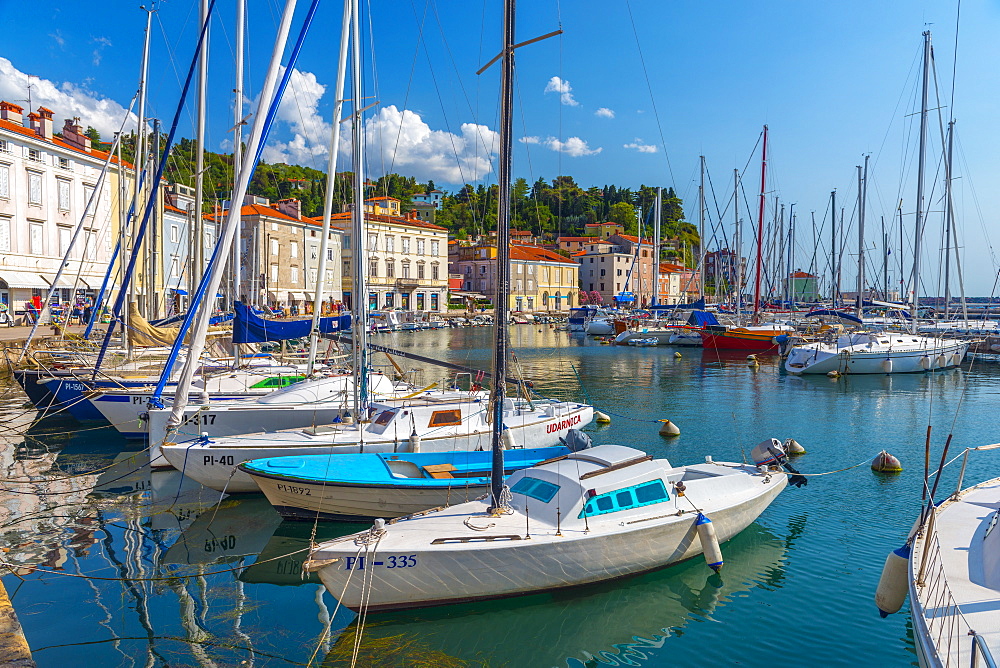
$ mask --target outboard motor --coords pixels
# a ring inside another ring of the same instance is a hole
[[[751,458],[756,466],[779,466],[793,474],[788,480],[789,484],[800,487],[809,481],[788,463],[788,457],[780,441],[773,437],[760,443],[751,450]]]
[[[592,438],[586,433],[577,429],[569,429],[565,437],[560,437],[560,441],[573,452],[577,452],[592,447]]]

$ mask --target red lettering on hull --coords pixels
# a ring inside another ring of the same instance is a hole
[[[547,433],[552,433],[568,429],[573,426],[580,423],[582,419],[580,415],[576,415],[566,419],[551,423],[547,427]]]

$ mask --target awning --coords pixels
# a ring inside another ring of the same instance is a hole
[[[314,294],[309,292],[306,292],[302,294],[304,294],[307,301],[314,301]]]
[[[49,285],[42,278],[39,274],[2,269],[0,272],[0,280],[4,281],[9,288],[29,288],[48,289]]]
[[[305,300],[306,298],[305,294],[301,292],[288,292],[288,298],[290,301]]]

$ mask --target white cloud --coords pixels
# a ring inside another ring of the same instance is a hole
[[[624,144],[622,148],[633,149],[641,153],[653,153],[657,152],[657,147],[654,145],[644,144],[642,138],[635,138],[633,143]]]
[[[68,82],[58,83],[31,75],[32,93],[32,107],[44,106],[54,111],[54,124],[57,131],[62,129],[62,118],[80,117],[83,127],[91,126],[97,129],[104,139],[111,139],[118,130],[125,115],[125,109],[116,101],[102,97],[84,87]],[[19,71],[8,58],[0,57],[0,99],[12,102],[26,97],[29,75]],[[137,117],[131,113],[125,129],[134,129],[137,124]],[[16,103],[25,106],[21,101]]]
[[[595,110],[595,115],[599,117],[607,118],[611,119],[615,118],[615,112],[608,108],[603,107]]]
[[[65,44],[65,39],[62,35],[61,30],[57,29],[52,33],[51,32],[48,36],[52,38],[57,44],[60,48],[64,48]]]
[[[579,157],[587,155],[592,155],[600,153],[603,149],[602,147],[590,148],[587,142],[577,137],[570,137],[564,142],[555,137],[551,136],[544,139],[537,136],[526,136],[519,139],[520,143],[535,145],[541,145],[551,150],[565,153],[573,157]]]
[[[459,134],[441,130],[433,130],[417,113],[391,105],[383,108],[365,122],[365,137],[369,168],[378,172],[391,171],[401,172],[414,176],[419,182],[431,179],[448,183],[464,183],[479,180],[491,171],[491,158],[499,150],[499,134],[488,127],[472,123],[462,123]]]
[[[325,169],[331,132],[330,124],[319,112],[319,103],[326,91],[326,86],[318,82],[314,73],[293,69],[287,89],[274,119],[284,122],[290,129],[292,136],[287,142],[269,141],[263,153],[263,159],[269,163],[281,162],[308,166]],[[255,111],[257,106],[256,100],[248,111]],[[248,136],[248,132],[244,132],[244,136]]]
[[[109,38],[101,36],[101,37],[92,38],[91,42],[97,45],[96,46],[92,53],[92,64],[99,67],[103,56],[103,52],[105,48],[112,46],[112,44]]]
[[[574,98],[572,94],[572,88],[569,82],[553,75],[547,83],[544,92],[547,93],[554,92],[559,94],[561,103],[568,106],[578,106],[579,104]]]

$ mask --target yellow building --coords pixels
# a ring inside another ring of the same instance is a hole
[[[532,245],[513,244],[510,249],[511,265],[511,286],[510,308],[519,311],[543,311],[566,312],[578,303],[578,267],[577,263],[551,250]],[[486,243],[477,245],[458,248],[458,258],[450,269],[452,273],[462,276],[464,292],[478,293],[490,299],[495,294],[496,264],[497,250],[495,244]]]

